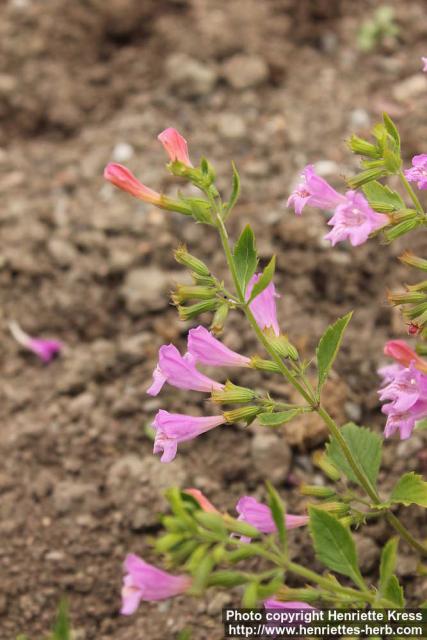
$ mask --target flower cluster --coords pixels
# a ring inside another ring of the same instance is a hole
[[[417,421],[427,417],[427,363],[420,358],[404,341],[391,341],[386,344],[385,353],[395,359],[397,363],[380,368],[379,373],[383,380],[383,386],[379,392],[380,401],[387,401],[382,410],[387,417],[385,436],[389,437],[399,430],[401,439],[406,439],[410,437]]]
[[[370,206],[364,195],[353,190],[348,191],[343,195],[334,190],[325,180],[316,174],[313,165],[307,165],[303,171],[302,180],[288,199],[287,206],[293,206],[296,214],[300,216],[305,206],[310,206],[327,210],[334,210],[334,214],[327,223],[334,228],[325,237],[333,246],[338,242],[348,239],[353,246],[357,246],[366,242],[370,234],[389,224],[389,219],[386,215],[375,212]]]

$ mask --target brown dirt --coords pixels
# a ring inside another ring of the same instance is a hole
[[[67,595],[78,640],[172,639],[187,624],[195,625],[194,640],[221,638],[220,608],[228,599],[210,595],[196,602],[185,599],[145,606],[131,619],[118,616],[122,558],[130,550],[151,557],[146,538],[157,529],[163,489],[173,483],[202,488],[214,502],[230,510],[242,493],[262,495],[262,479],[270,474],[293,511],[303,507],[292,483],[313,478],[311,450],[324,437],[316,424],[294,425],[309,435],[302,438],[291,431],[280,458],[265,469],[260,461],[259,427],[218,429],[183,448],[172,466],[161,465],[151,454],[151,443],[143,430],[159,406],[203,412],[201,396],[169,389],[155,400],[144,395],[159,346],[166,340],[182,343],[186,331],[168,302],[167,291],[183,275],[171,256],[180,238],[222,274],[225,268],[213,233],[175,216],[148,209],[103,183],[102,168],[112,158],[125,161],[148,185],[173,193],[178,186],[162,170],[165,158],[154,137],[166,126],[176,126],[190,139],[192,156],[207,155],[216,166],[220,187],[228,188],[230,159],[234,157],[242,174],[243,194],[232,225],[235,232],[249,220],[258,234],[261,256],[278,255],[279,308],[282,325],[308,355],[328,322],[353,307],[357,310],[337,365],[346,382],[335,381],[329,409],[340,419],[352,418],[381,428],[376,373],[385,339],[405,333],[399,319],[385,304],[385,288],[407,277],[395,259],[402,247],[371,244],[355,250],[343,245],[332,250],[321,240],[325,229],[321,213],[309,212],[298,220],[282,205],[303,164],[328,160],[318,168],[336,183],[357,166],[342,142],[352,130],[363,134],[386,108],[402,127],[406,156],[424,151],[427,83],[419,71],[427,29],[423,0],[394,2],[400,31],[397,43],[385,43],[371,54],[360,54],[355,43],[363,12],[379,6],[375,1],[213,0],[89,0],[10,0],[0,5],[0,144],[1,244],[0,267],[1,371],[0,578],[0,637],[10,639],[22,631],[37,639],[49,629],[60,594]],[[16,346],[6,329],[8,320],[17,319],[30,334],[59,337],[67,346],[62,357],[46,368]],[[425,432],[406,443],[386,443],[382,480],[385,490],[402,469],[420,470],[425,462]],[[412,603],[427,598],[426,583],[412,577],[416,561],[403,544],[400,571]],[[370,570],[389,531],[379,525],[366,529],[360,542],[366,570]],[[235,317],[226,338],[228,345],[250,354],[256,347],[250,334]],[[295,533],[295,556],[309,553],[303,533]],[[408,509],[408,525],[415,531],[422,529],[420,512]],[[288,390],[275,380],[274,392],[287,398]],[[274,452],[283,434],[276,432],[269,444]],[[249,71],[235,55],[250,56]],[[263,382],[252,374],[238,380]],[[237,67],[240,85],[230,76]],[[158,285],[143,291],[146,280]]]

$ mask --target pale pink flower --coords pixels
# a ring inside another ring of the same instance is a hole
[[[324,237],[334,245],[338,242],[348,239],[353,246],[357,246],[366,242],[371,233],[388,224],[389,220],[386,215],[377,213],[370,207],[368,202],[364,196],[360,193],[355,191],[347,191],[345,202],[338,205],[335,210],[334,214],[327,223],[334,228]]]
[[[172,162],[178,161],[189,167],[193,167],[189,157],[187,142],[181,134],[175,128],[168,128],[158,135],[158,139],[162,144],[169,157]]]
[[[174,576],[144,561],[138,556],[134,554],[127,554],[124,564],[125,576],[122,591],[122,604],[121,613],[124,615],[131,615],[136,611],[141,601],[157,601],[173,597],[182,593],[189,589],[191,585],[191,577],[183,575]]]
[[[258,325],[262,330],[271,328],[278,337],[280,334],[280,329],[277,318],[276,302],[275,298],[280,297],[276,293],[275,287],[273,282],[270,282],[268,286],[251,302],[249,306],[255,318]],[[246,300],[249,300],[251,294],[254,286],[261,276],[261,274],[255,274],[249,281],[246,291]]]
[[[421,58],[423,65],[422,71],[424,72],[427,72],[427,57],[423,57]]]
[[[247,367],[250,363],[250,359],[233,351],[224,345],[211,334],[204,326],[199,326],[189,331],[187,344],[188,352],[194,357],[195,361],[211,366],[238,366]]]
[[[287,202],[288,207],[293,207],[297,215],[301,215],[302,211],[306,205],[327,210],[335,208],[340,203],[345,202],[345,198],[331,187],[325,180],[316,174],[313,165],[306,165],[301,176],[302,182],[296,188],[290,196]]]
[[[196,369],[194,357],[188,353],[182,356],[174,345],[170,344],[161,346],[159,353],[159,361],[153,373],[153,383],[147,391],[149,395],[156,396],[160,391],[165,381],[178,388],[206,392],[210,393],[215,390],[222,390],[225,386],[213,380],[200,372]]]
[[[201,491],[195,488],[189,488],[184,490],[185,493],[191,495],[199,504],[203,511],[208,512],[215,513],[219,513],[218,509],[217,509]]]
[[[274,598],[270,598],[264,601],[264,607],[267,609],[309,609],[313,610],[315,608],[304,602],[300,601],[290,601],[286,602],[273,599]]]
[[[236,505],[236,509],[239,514],[238,520],[243,521],[251,525],[262,533],[275,533],[277,528],[272,516],[269,506],[261,503],[251,496],[242,496]],[[303,516],[286,514],[285,519],[285,527],[289,530],[303,526],[307,524],[309,520],[309,516]],[[249,538],[243,537],[242,540],[249,541]]]
[[[31,351],[41,359],[44,363],[48,363],[59,354],[63,346],[61,342],[57,340],[51,339],[34,338],[25,333],[16,322],[10,322],[9,327],[11,332],[16,341],[25,348]]]
[[[159,206],[162,204],[162,195],[156,192],[142,184],[132,173],[129,169],[120,164],[114,163],[109,163],[104,170],[104,178],[122,190],[129,193],[140,200]]]
[[[193,439],[199,435],[216,427],[224,423],[225,420],[223,415],[203,417],[196,417],[183,414],[170,413],[164,410],[159,410],[153,423],[156,433],[153,453],[162,453],[161,462],[170,462],[175,458],[177,451],[177,446],[181,442]]]
[[[409,182],[416,182],[418,189],[423,190],[427,189],[427,154],[421,154],[413,157],[412,160],[412,167],[404,171],[405,176]]]

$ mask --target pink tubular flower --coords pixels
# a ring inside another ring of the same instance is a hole
[[[142,184],[132,173],[132,172],[122,165],[115,163],[109,163],[104,170],[104,178],[122,190],[127,192],[139,199],[148,203],[160,206],[162,203],[162,196],[158,193]]]
[[[422,57],[421,59],[423,63],[423,67],[422,71],[425,72],[427,72],[427,57]]]
[[[236,505],[236,509],[239,514],[238,520],[244,521],[257,529],[262,533],[275,533],[277,529],[272,516],[270,508],[266,505],[257,501],[255,498],[248,496],[243,496]],[[285,527],[289,530],[306,525],[309,520],[309,516],[302,516],[286,514],[285,519]],[[243,538],[248,541],[250,539]]]
[[[325,235],[325,239],[329,239],[333,246],[338,242],[348,239],[353,246],[357,246],[366,242],[371,233],[388,224],[389,220],[386,215],[377,213],[370,207],[368,202],[364,196],[360,193],[355,191],[347,191],[345,202],[336,207],[334,214],[327,224],[334,227],[329,233]]]
[[[408,346],[404,340],[391,340],[386,343],[384,349],[384,354],[392,358],[401,365],[407,367],[414,361],[416,368],[425,373],[427,373],[427,362],[420,357],[416,352]]]
[[[409,182],[416,182],[418,189],[423,190],[427,189],[427,154],[422,154],[412,157],[412,168],[408,169],[404,171],[405,176]]]
[[[178,388],[211,393],[214,390],[222,390],[225,386],[213,380],[201,373],[196,369],[194,357],[188,353],[182,356],[174,345],[170,344],[161,347],[159,351],[159,361],[153,373],[153,383],[147,391],[149,395],[156,396],[166,382]]]
[[[224,345],[211,334],[204,326],[199,326],[189,331],[187,345],[188,351],[194,358],[196,362],[211,366],[240,366],[247,367],[250,363],[250,359],[235,352]]]
[[[408,362],[407,358],[412,350],[402,341],[392,341],[392,346],[388,343],[385,350],[387,355],[398,356],[400,364],[395,364],[381,368],[378,372],[383,379],[383,386],[379,391],[379,397],[381,401],[389,401],[382,408],[383,413],[388,416],[384,433],[386,437],[392,436],[396,431],[400,432],[401,439],[406,439],[410,437],[417,421],[427,416],[427,375],[420,370],[415,359]],[[422,360],[413,352],[418,360]]]
[[[59,354],[62,348],[62,344],[59,340],[34,338],[25,333],[16,322],[11,322],[9,325],[10,330],[15,340],[25,348],[31,351],[39,357],[43,362],[47,364]]]
[[[287,202],[288,207],[293,207],[297,215],[301,215],[302,211],[306,205],[327,210],[334,208],[341,203],[345,202],[345,198],[331,187],[325,180],[316,174],[313,165],[307,165],[304,169],[301,177],[302,181],[296,188],[290,196]]]
[[[178,161],[189,167],[193,166],[189,158],[187,142],[175,128],[168,128],[158,135],[158,140],[160,141],[172,162]]]
[[[220,513],[216,508],[201,491],[195,488],[184,489],[184,493],[191,495],[199,504],[203,511],[207,512],[216,513]]]
[[[286,602],[277,600],[271,598],[264,601],[264,607],[267,609],[309,609],[313,610],[315,608],[302,601],[290,601]]]
[[[154,601],[166,599],[180,594],[186,591],[191,585],[191,578],[185,575],[175,576],[159,569],[152,565],[145,562],[138,556],[134,554],[127,554],[124,564],[124,569],[126,573],[123,584],[122,593],[122,604],[121,613],[124,615],[132,615],[137,609],[141,600],[146,601]]]
[[[162,453],[161,462],[170,462],[175,458],[177,451],[177,446],[181,442],[193,439],[203,433],[224,423],[224,419],[223,415],[203,417],[195,417],[183,414],[176,414],[163,410],[159,410],[153,423],[156,433],[153,453]]]
[[[255,318],[258,325],[262,330],[270,328],[273,330],[276,336],[280,336],[280,329],[278,324],[275,298],[280,296],[276,293],[275,287],[273,282],[269,282],[271,283],[253,300],[249,306]],[[246,300],[249,300],[253,287],[262,275],[260,274],[255,274],[249,281],[246,291]]]

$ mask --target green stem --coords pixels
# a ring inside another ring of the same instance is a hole
[[[291,561],[285,561],[285,567],[291,572],[319,585],[325,589],[339,594],[351,596],[356,599],[362,599],[372,604],[375,600],[375,595],[370,592],[364,585],[363,590],[359,591],[348,587],[344,587],[331,582],[330,580],[321,576],[315,572],[308,569],[298,564]]]
[[[403,171],[400,170],[398,175],[404,187],[412,201],[418,213],[425,217],[425,214],[422,206],[416,194],[412,188],[410,184],[406,178]]]
[[[212,204],[216,217],[216,225],[219,232],[227,263],[243,310],[258,339],[286,379],[300,394],[304,399],[323,420],[331,433],[338,443],[355,476],[375,505],[381,504],[380,498],[375,488],[355,460],[338,426],[325,409],[319,405],[314,393],[306,390],[289,370],[280,357],[271,347],[266,337],[258,325],[245,299],[239,280],[230,246],[228,234],[222,218]],[[427,548],[421,543],[417,541],[392,512],[387,512],[387,520],[404,539],[419,552],[423,555],[427,555]],[[421,207],[417,198],[402,172],[402,178],[413,194],[414,200]]]

